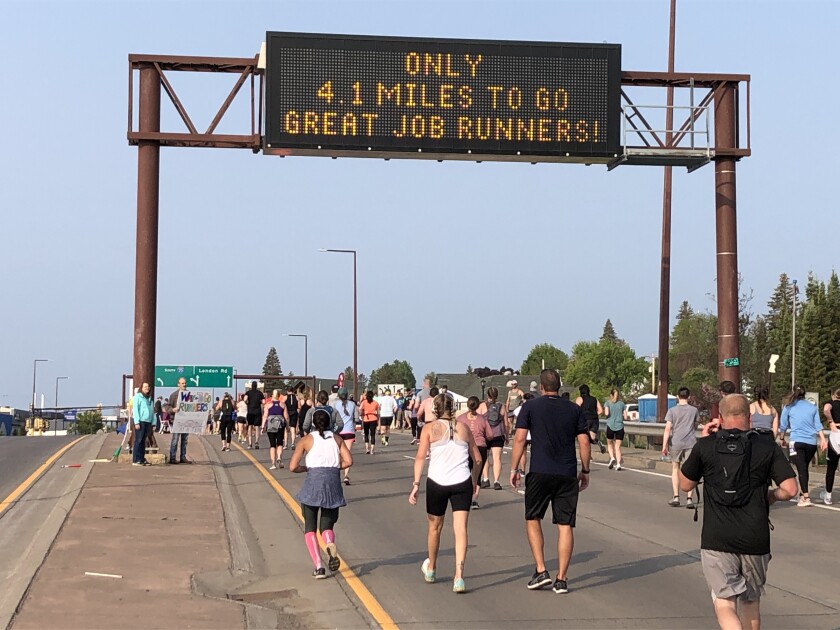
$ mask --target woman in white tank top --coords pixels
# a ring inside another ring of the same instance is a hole
[[[340,560],[336,551],[334,526],[338,518],[339,508],[346,505],[341,484],[340,470],[352,466],[352,456],[342,438],[329,431],[333,419],[326,410],[318,409],[313,413],[312,423],[313,431],[298,442],[290,463],[290,470],[295,473],[307,473],[303,486],[296,496],[301,505],[305,527],[305,542],[315,568],[313,575],[317,580],[327,577],[321,559],[316,530],[320,530],[329,560],[328,564],[330,571],[335,572],[340,568]],[[305,456],[306,465],[301,463]]]
[[[454,421],[453,400],[445,395],[437,395],[432,403],[434,421],[427,423],[422,431],[414,465],[414,482],[409,498],[410,504],[416,505],[427,451],[430,455],[426,489],[426,506],[428,518],[428,557],[423,563],[421,568],[425,581],[430,583],[436,581],[436,564],[447,504],[451,504],[455,542],[455,568],[453,591],[457,593],[465,593],[463,573],[468,543],[467,526],[471,504],[476,492],[481,459],[481,455],[468,426]]]

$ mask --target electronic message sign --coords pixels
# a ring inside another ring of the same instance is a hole
[[[620,45],[402,38],[269,32],[266,41],[266,92],[265,153],[284,155],[403,157],[443,159],[598,162],[608,162],[619,150],[620,112]]]

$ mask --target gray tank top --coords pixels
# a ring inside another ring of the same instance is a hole
[[[752,414],[750,419],[752,428],[756,428],[772,430],[773,420],[773,416],[772,412],[768,414],[762,414],[757,411]]]

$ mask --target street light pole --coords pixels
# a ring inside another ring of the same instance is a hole
[[[796,384],[796,326],[797,304],[797,295],[798,293],[797,280],[792,280],[793,288],[793,298],[792,321],[792,327],[791,336],[792,340],[791,367],[791,389],[792,391]]]
[[[37,362],[48,362],[48,359],[35,359],[33,362],[33,386],[32,391],[31,412],[31,416],[32,426],[34,430],[34,425],[36,402],[36,384]]]
[[[57,409],[58,407],[59,391],[59,381],[62,380],[69,380],[70,377],[66,376],[58,376],[57,378],[56,376],[55,398],[55,408]]]
[[[303,337],[305,341],[305,368],[304,372],[306,376],[309,376],[308,365],[308,334],[283,334],[283,336],[288,337]]]
[[[336,253],[348,253],[353,255],[353,303],[354,335],[353,350],[354,400],[358,401],[358,367],[357,363],[358,355],[358,337],[357,314],[357,250],[331,249],[320,249],[318,251]]]

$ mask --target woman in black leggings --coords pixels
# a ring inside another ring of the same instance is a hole
[[[321,560],[316,531],[319,530],[328,558],[328,566],[331,572],[336,572],[340,567],[340,560],[336,550],[334,528],[339,516],[339,508],[346,505],[341,483],[340,470],[349,468],[352,464],[352,455],[341,437],[331,433],[331,418],[327,411],[319,409],[314,412],[312,421],[313,431],[299,441],[290,463],[290,470],[295,473],[308,473],[303,485],[296,497],[301,504],[305,527],[305,542],[315,568],[312,576],[317,579],[323,579],[327,576]],[[301,464],[305,457],[306,464]]]
[[[231,397],[229,393],[225,393],[224,397],[218,404],[216,408],[220,415],[220,431],[223,451],[230,451],[230,445],[235,424],[235,408]]]
[[[797,470],[800,486],[801,495],[798,503],[799,507],[811,507],[811,501],[809,495],[809,469],[810,463],[817,451],[817,440],[819,440],[821,450],[825,451],[827,447],[827,441],[822,432],[823,428],[815,405],[805,399],[805,388],[801,385],[796,385],[791,396],[791,402],[783,408],[779,428],[782,435],[790,428],[790,441],[792,445],[791,459]]]
[[[835,447],[836,439],[830,441],[827,451],[827,466],[826,473],[824,502],[827,506],[832,504],[832,493],[836,472],[840,463],[840,453]],[[832,400],[824,406],[824,413],[829,424],[829,428],[833,436],[840,433],[840,388],[836,388],[832,393]]]

